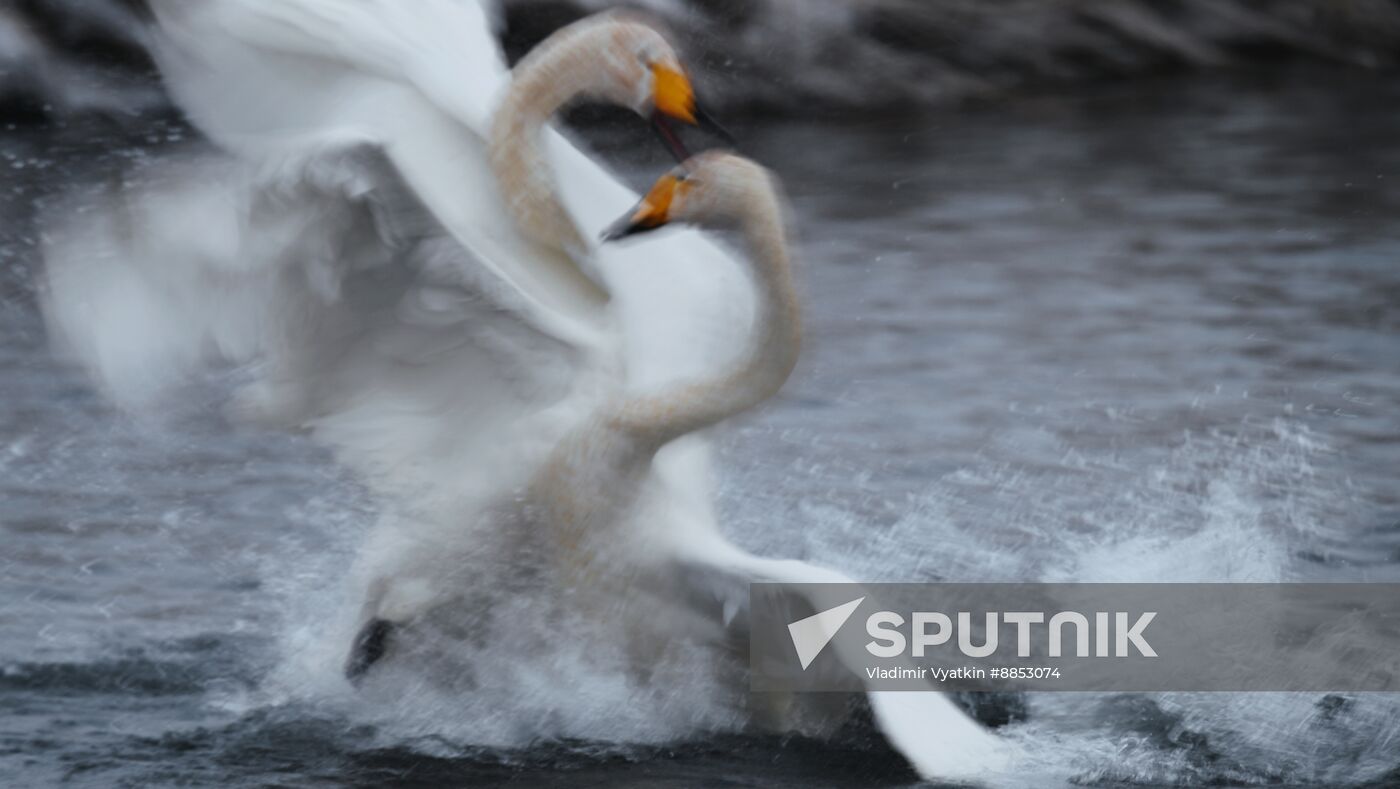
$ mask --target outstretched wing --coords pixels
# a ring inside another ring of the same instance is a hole
[[[528,452],[541,415],[587,386],[593,357],[523,321],[512,305],[516,292],[481,274],[477,262],[405,183],[381,146],[363,143],[253,167],[219,155],[150,167],[125,188],[105,187],[55,212],[47,228],[45,308],[55,334],[121,403],[140,405],[169,394],[184,376],[211,363],[237,363],[249,380],[234,399],[237,412],[249,420],[309,427],[367,477],[391,485],[429,486],[446,479],[454,491],[486,483],[478,468],[507,468],[502,452]]]
[[[152,4],[160,26],[153,34],[155,54],[172,95],[202,131],[223,147],[251,161],[274,160],[312,148],[369,140],[379,143],[400,176],[458,244],[469,250],[478,264],[517,291],[523,313],[547,331],[577,344],[599,343],[609,295],[566,255],[520,238],[489,168],[485,139],[493,105],[509,76],[479,1],[434,0],[390,4],[387,0],[308,0],[291,3],[267,0],[159,0]]]

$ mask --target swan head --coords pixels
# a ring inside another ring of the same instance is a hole
[[[652,121],[654,128],[679,161],[684,161],[690,155],[673,126],[677,123],[699,127],[732,144],[733,138],[697,101],[693,84],[673,46],[662,33],[633,13],[612,11],[591,23],[584,23],[583,37],[591,40],[583,42],[591,51],[602,54],[602,68],[597,71],[600,81],[597,92],[600,97],[629,108]]]
[[[729,152],[710,151],[691,158],[661,177],[635,209],[604,232],[603,241],[609,242],[657,230],[672,224],[687,224],[718,230],[730,229],[743,225],[751,216],[768,210],[776,204],[776,188],[772,174],[759,164]]]

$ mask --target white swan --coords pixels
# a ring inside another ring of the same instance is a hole
[[[772,393],[787,373],[768,356],[749,358],[768,371],[712,402],[725,404],[652,435],[644,444],[656,462],[623,464],[631,480],[605,477],[611,466],[565,462],[588,420],[607,402],[630,403],[619,424],[648,415],[647,399],[618,399],[611,374],[561,336],[573,338],[599,305],[571,268],[578,250],[541,256],[560,236],[522,237],[501,201],[486,135],[506,77],[480,9],[472,3],[305,0],[177,5],[166,0],[157,6],[172,35],[160,60],[176,93],[212,138],[260,166],[205,160],[156,168],[138,193],[105,197],[55,222],[48,247],[47,315],[60,335],[116,397],[133,402],[164,392],[172,374],[208,357],[254,362],[244,412],[305,427],[397,503],[365,553],[367,576],[384,579],[370,599],[370,616],[404,622],[451,596],[428,571],[442,550],[501,539],[486,513],[508,493],[554,475],[577,476],[555,489],[608,495],[581,520],[550,518],[549,523],[608,523],[609,531],[524,533],[555,547],[576,541],[576,550],[558,553],[560,578],[610,594],[647,579],[718,625],[744,601],[749,580],[837,581],[841,576],[796,562],[772,562],[747,555],[720,537],[711,511],[703,443],[687,437],[658,450],[667,438]],[[731,338],[711,327],[745,324],[752,295],[732,258],[696,234],[681,233],[629,248],[608,248],[588,258],[615,297],[632,391],[657,391],[714,370]],[[872,694],[880,727],[925,776],[981,776],[998,754],[998,742],[938,695]],[[545,130],[542,147],[557,176],[561,202],[586,239],[635,202],[635,197],[561,137]],[[761,200],[742,188],[724,204],[755,209]],[[504,290],[472,273],[483,266],[511,286]],[[677,205],[697,210],[706,203],[697,190]]]
[[[799,562],[766,560],[747,554],[723,538],[713,522],[688,517],[684,509],[667,507],[666,480],[656,472],[655,457],[668,444],[756,406],[779,392],[795,366],[801,342],[800,308],[794,289],[782,206],[774,177],[759,165],[731,154],[711,153],[698,156],[661,178],[637,208],[605,233],[612,241],[682,223],[738,232],[759,300],[757,322],[741,356],[730,369],[655,392],[627,395],[605,402],[561,439],[537,474],[503,505],[518,512],[509,522],[531,534],[530,551],[554,571],[553,579],[587,616],[592,608],[617,612],[606,597],[658,593],[700,615],[685,620],[681,628],[709,627],[719,638],[725,629],[747,628],[748,583],[852,583],[839,573]],[[965,715],[942,695],[931,693],[871,693],[871,705],[881,729],[927,778],[975,780],[1003,769],[1010,748]],[[392,650],[396,626],[430,614],[433,608],[454,602],[448,589],[421,597],[416,590],[400,593],[396,586],[416,579],[381,578],[366,608],[366,622],[353,647],[346,673],[356,679]],[[663,620],[669,615],[644,608],[640,615]],[[728,635],[746,643],[746,631]],[[825,607],[825,601],[812,600],[815,610]]]

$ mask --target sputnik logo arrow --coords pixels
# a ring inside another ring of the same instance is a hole
[[[863,597],[789,624],[788,629],[804,672],[833,638],[865,599]]]

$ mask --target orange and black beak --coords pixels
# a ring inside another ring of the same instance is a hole
[[[668,65],[658,64],[652,66],[655,110],[652,117],[653,128],[678,161],[683,162],[692,156],[671,123],[677,121],[697,127],[721,139],[728,145],[734,145],[734,137],[698,104],[689,78],[681,71]]]
[[[669,173],[660,179],[637,207],[607,229],[602,235],[602,241],[606,243],[657,230],[671,222],[673,208],[677,197],[686,187],[684,176],[673,173]]]

